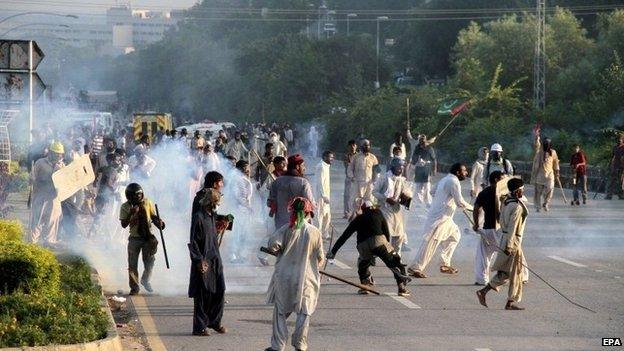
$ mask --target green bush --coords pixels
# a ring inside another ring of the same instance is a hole
[[[6,294],[21,291],[25,293],[39,293],[54,294],[58,293],[60,286],[60,269],[59,264],[52,252],[36,245],[26,243],[18,241],[9,241],[0,243],[0,281],[4,283],[0,288],[0,293]]]
[[[10,241],[21,241],[23,238],[23,229],[20,221],[16,220],[0,220],[0,246],[3,242]]]
[[[7,326],[0,328],[0,347],[30,346],[52,344],[71,344],[92,341],[106,337],[107,318],[100,305],[100,296],[96,294],[81,294],[70,292],[62,294],[49,296],[40,294],[34,295],[18,293],[0,297],[0,322],[6,321]]]
[[[53,344],[71,344],[91,341],[104,338],[106,334],[108,319],[100,304],[101,296],[99,289],[90,279],[90,268],[84,259],[76,257],[60,257],[61,272],[60,281],[61,290],[56,294],[47,294],[43,293],[27,294],[20,292],[0,297],[0,348],[6,347],[33,346]]]

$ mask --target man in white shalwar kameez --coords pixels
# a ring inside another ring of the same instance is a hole
[[[440,272],[447,274],[454,274],[458,273],[458,269],[451,267],[451,260],[455,249],[461,237],[461,233],[458,226],[454,223],[453,217],[458,206],[463,209],[472,210],[472,206],[464,200],[461,191],[460,181],[467,178],[468,172],[464,164],[457,163],[452,165],[448,175],[447,175],[438,183],[433,200],[432,205],[429,211],[424,227],[424,240],[416,257],[416,261],[408,270],[409,274],[417,278],[426,278],[424,271],[430,261],[438,246],[442,245]]]
[[[48,156],[37,160],[34,164],[31,175],[33,187],[32,195],[30,225],[30,242],[37,243],[42,236],[45,245],[55,244],[57,241],[58,228],[62,214],[61,203],[57,197],[57,193],[52,180],[52,174],[64,166],[63,158],[64,152],[64,146],[59,142],[55,142],[50,145]]]
[[[268,243],[268,249],[278,255],[273,276],[269,285],[267,302],[274,305],[273,322],[273,334],[271,340],[271,346],[264,351],[283,351],[288,338],[287,319],[292,312],[296,314],[295,330],[292,336],[292,344],[296,350],[307,350],[307,335],[311,316],[315,311],[320,290],[321,279],[319,271],[324,259],[321,232],[307,221],[314,210],[311,202],[304,198],[295,198],[289,207],[291,214],[290,222],[277,230],[270,239]]]
[[[331,212],[330,203],[330,166],[334,158],[334,154],[330,151],[323,151],[322,159],[315,168],[314,198],[316,199],[316,211],[317,209],[316,219],[320,230],[324,239],[328,239],[330,236]]]
[[[349,216],[351,219],[355,217],[355,213],[359,209],[359,205],[365,201],[372,200],[372,191],[374,183],[376,179],[376,174],[373,169],[374,167],[378,166],[378,161],[376,157],[371,151],[371,144],[369,140],[363,139],[360,143],[360,153],[356,154],[347,169],[347,177],[351,184],[351,197],[352,211]]]
[[[389,169],[385,175],[379,177],[375,184],[373,191],[373,195],[377,200],[381,211],[388,225],[391,239],[391,243],[395,251],[400,255],[402,247],[407,238],[404,226],[404,220],[400,202],[402,197],[411,197],[411,193],[403,175],[405,161],[399,158],[395,158],[391,161]]]
[[[487,147],[481,147],[478,151],[478,159],[474,163],[471,170],[470,174],[471,182],[471,187],[470,194],[472,198],[476,198],[479,193],[485,186],[483,179],[486,165],[488,161],[489,151]]]

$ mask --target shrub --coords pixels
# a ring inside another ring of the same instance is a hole
[[[56,294],[48,294],[42,293],[26,294],[20,291],[7,296],[0,296],[0,348],[6,347],[33,346],[53,344],[71,344],[92,341],[106,337],[108,318],[101,305],[101,295],[99,289],[90,279],[90,268],[84,259],[75,257],[61,257],[60,291]]]
[[[21,241],[23,238],[23,229],[21,223],[17,220],[0,220],[0,246],[3,242],[10,241]]]
[[[0,244],[0,281],[4,283],[0,288],[0,292],[5,294],[20,291],[27,293],[38,293],[54,294],[58,293],[60,285],[60,275],[59,264],[52,252],[36,245],[26,243],[18,241],[8,241]]]
[[[84,295],[71,292],[52,296],[40,294],[33,295],[18,293],[0,297],[0,322],[6,321],[7,326],[0,328],[0,347],[30,346],[52,344],[71,344],[96,340],[106,336],[107,318],[100,305],[100,296],[96,294],[88,294]]]

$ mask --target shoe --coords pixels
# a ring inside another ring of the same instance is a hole
[[[570,205],[573,206],[575,205],[575,201],[571,201]]]
[[[537,206],[535,210],[538,214],[539,213],[541,209],[538,207]]]
[[[358,292],[359,295],[368,295],[370,292],[367,290],[363,289],[359,289]]]
[[[263,257],[258,257],[258,261],[259,260],[261,265],[264,266],[268,266],[270,265],[268,259]]]
[[[408,268],[408,275],[417,278],[427,278],[427,276],[423,273],[421,271],[410,269],[412,268]]]
[[[131,290],[129,293],[129,295],[133,295],[131,296],[137,295],[139,294],[139,290],[137,289],[135,290]]]
[[[549,210],[549,206],[545,204],[542,205],[542,206],[545,212],[548,212]]]
[[[395,267],[390,269],[393,273],[394,274],[400,278],[404,284],[411,282],[413,280],[407,275],[403,274],[399,268]]]
[[[446,274],[452,274],[450,275],[456,274],[459,272],[458,269],[455,268],[450,266],[440,266],[440,272]]]
[[[474,285],[477,286],[485,286],[485,284],[477,282],[475,282]]]
[[[270,348],[267,348],[263,351],[279,351],[274,349],[270,347],[268,347]]]
[[[583,199],[583,205],[586,205],[587,204],[587,200],[585,199]]]
[[[479,303],[483,306],[487,308],[486,295],[482,288],[481,290],[476,291],[477,298],[478,296]]]
[[[205,329],[199,332],[192,332],[192,335],[195,336],[209,336],[211,335],[207,329]]]
[[[209,328],[214,330],[215,331],[220,334],[224,334],[227,333],[227,329],[224,326],[220,325],[222,326],[211,327],[213,326],[209,327]]]
[[[398,291],[397,295],[399,296],[406,297],[410,296],[411,293],[410,292],[406,287],[404,283],[403,283],[398,286]]]
[[[147,291],[151,293],[154,291],[150,283],[148,282],[142,282],[141,284],[145,289]]]
[[[579,200],[576,200],[575,202],[578,207],[580,204]]]
[[[508,302],[505,307],[505,310],[525,310],[525,308],[519,306],[514,303]]]

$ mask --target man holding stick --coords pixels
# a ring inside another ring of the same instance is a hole
[[[532,182],[535,186],[534,203],[537,213],[543,208],[544,211],[549,211],[549,206],[552,199],[556,180],[560,186],[559,171],[559,161],[557,153],[552,147],[552,142],[550,138],[545,137],[541,138],[539,128],[534,133],[534,145],[535,156],[533,161],[532,176]],[[565,202],[565,194],[564,199]]]
[[[440,272],[446,274],[457,274],[458,270],[451,266],[451,260],[455,249],[461,237],[461,233],[458,227],[452,219],[457,208],[472,210],[472,206],[462,198],[460,181],[467,179],[468,173],[465,165],[460,163],[456,163],[451,166],[448,174],[438,184],[435,193],[432,206],[429,211],[424,227],[424,240],[417,255],[415,263],[407,270],[409,274],[417,278],[426,278],[424,271],[440,244],[443,248],[441,254]]]
[[[273,334],[271,340],[271,346],[264,351],[280,351],[284,349],[288,336],[286,320],[292,312],[297,315],[294,332],[292,338],[292,344],[296,350],[307,350],[307,335],[311,316],[315,311],[320,289],[320,271],[324,258],[321,235],[321,231],[308,222],[310,217],[314,210],[311,201],[302,197],[295,197],[288,206],[290,217],[288,224],[278,228],[268,242],[268,251],[278,254],[273,276],[269,285],[267,302],[274,305],[273,322]]]
[[[224,307],[225,279],[224,281],[223,267],[219,249],[218,230],[224,230],[227,223],[220,223],[217,219],[216,208],[221,200],[221,193],[217,190],[210,188],[205,191],[203,196],[199,201],[200,209],[193,213],[190,236],[189,250],[192,263],[191,268],[188,295],[194,299],[193,322],[193,329],[192,334],[198,336],[209,336],[208,327],[221,334],[226,333],[226,328],[221,325]]]
[[[521,301],[523,284],[523,264],[522,241],[528,211],[526,206],[521,199],[524,191],[523,181],[521,179],[513,178],[507,184],[510,194],[504,198],[500,218],[502,235],[500,248],[504,251],[498,253],[497,257],[492,269],[498,272],[484,288],[476,292],[479,301],[481,305],[488,307],[486,301],[486,294],[491,290],[498,291],[499,287],[509,282],[509,286],[508,299],[505,308],[507,310],[525,310],[516,304]]]
[[[121,224],[123,228],[129,227],[130,234],[127,247],[128,253],[128,269],[129,275],[130,295],[136,295],[140,292],[138,273],[138,257],[141,253],[144,267],[144,271],[141,277],[140,284],[149,292],[154,292],[149,281],[151,276],[157,250],[158,240],[151,232],[151,222],[161,229],[165,229],[165,223],[158,217],[153,203],[148,199],[144,197],[143,190],[139,184],[135,183],[131,183],[126,187],[125,194],[127,201],[121,205],[119,217]]]
[[[373,206],[370,201],[365,201],[362,206],[362,213],[354,218],[337,241],[331,250],[327,255],[327,259],[333,259],[338,251],[354,232],[357,232],[357,249],[359,254],[358,261],[358,274],[362,285],[370,286],[374,285],[372,276],[369,269],[375,256],[379,257],[393,273],[397,283],[399,296],[410,296],[410,291],[406,288],[406,284],[412,279],[406,276],[405,266],[401,261],[401,257],[394,249],[389,242],[390,236],[388,225],[381,211]],[[368,290],[360,289],[359,294],[368,294]]]

